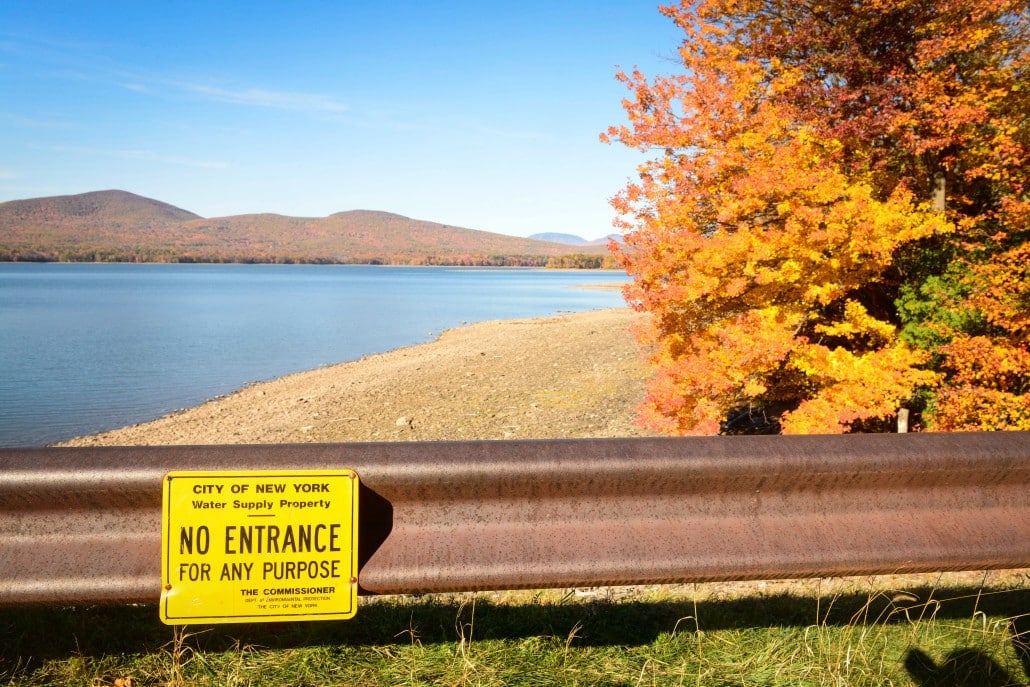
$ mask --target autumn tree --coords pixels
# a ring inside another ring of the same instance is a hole
[[[990,284],[1018,278],[1026,236],[1026,60],[1025,11],[1021,3],[962,0],[803,3],[777,0],[705,0],[662,9],[683,29],[682,73],[650,79],[638,72],[618,74],[632,93],[624,102],[630,122],[603,136],[651,153],[634,182],[612,201],[627,232],[625,247],[612,246],[634,279],[626,294],[630,303],[651,315],[639,335],[650,351],[655,373],[642,412],[646,424],[671,433],[709,433],[731,430],[726,418],[758,409],[771,414],[786,432],[833,432],[873,428],[929,390],[938,418],[949,416],[949,396],[985,386],[992,393],[957,402],[958,414],[983,409],[1003,386],[1007,411],[1017,416],[1026,383],[1026,289],[1001,303],[993,296]],[[1016,371],[999,384],[982,365],[974,371],[962,359],[992,347]],[[959,313],[990,322],[993,336],[969,342],[980,330],[949,329],[943,322]],[[958,287],[933,307],[926,307],[925,287],[950,269]],[[976,257],[955,274],[959,255]]]

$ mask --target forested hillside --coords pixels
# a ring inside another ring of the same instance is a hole
[[[417,265],[510,265],[545,266],[550,259],[573,253],[569,245],[455,227],[384,212],[361,210],[336,213],[324,218],[304,218],[262,213],[208,219],[162,202],[122,191],[113,190],[0,203],[0,260],[43,261],[224,262],[413,264]],[[574,248],[575,253],[595,256],[597,260],[566,260],[567,264],[600,264],[608,250],[603,246],[583,246]]]

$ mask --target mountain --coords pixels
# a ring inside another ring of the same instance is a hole
[[[537,240],[555,242],[573,246],[606,246],[611,238],[621,242],[623,237],[618,234],[610,234],[605,237],[589,241],[579,236],[570,234],[551,232],[532,234],[529,238]]]
[[[109,190],[70,195],[11,201],[0,203],[0,228],[19,226],[33,226],[41,228],[54,226],[93,225],[107,225],[162,226],[198,218],[196,214],[165,203],[120,190]]]
[[[165,203],[123,191],[100,191],[85,194],[0,202],[0,260],[53,260],[179,262],[299,262],[425,264],[546,264],[549,258],[570,253],[569,246],[556,242],[514,237],[419,220],[385,212],[361,210],[336,213],[324,218],[293,217],[274,214],[250,214],[208,219]],[[599,245],[576,250],[604,257],[607,251]]]
[[[548,241],[577,246],[583,245],[587,245],[589,242],[581,237],[574,235],[564,233],[550,232],[532,234],[529,238],[537,240]]]

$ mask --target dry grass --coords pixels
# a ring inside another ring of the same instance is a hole
[[[6,610],[0,613],[0,684],[140,687],[147,685],[710,685],[732,686],[827,685],[1001,686],[1027,684],[1030,665],[1030,584],[1025,573],[1012,574],[1002,580],[985,578],[981,585],[871,585],[867,583],[750,586],[746,594],[708,586],[441,595],[413,598],[365,599],[356,619],[348,622],[265,624],[170,628],[159,624],[155,607]]]

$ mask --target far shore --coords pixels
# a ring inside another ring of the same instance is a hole
[[[127,445],[466,440],[653,436],[635,423],[635,408],[643,400],[646,367],[629,327],[640,315],[624,308],[540,318],[483,322],[445,331],[437,340],[250,386],[228,395],[154,421],[69,441],[63,445]],[[598,285],[593,288],[617,288],[620,284]]]

